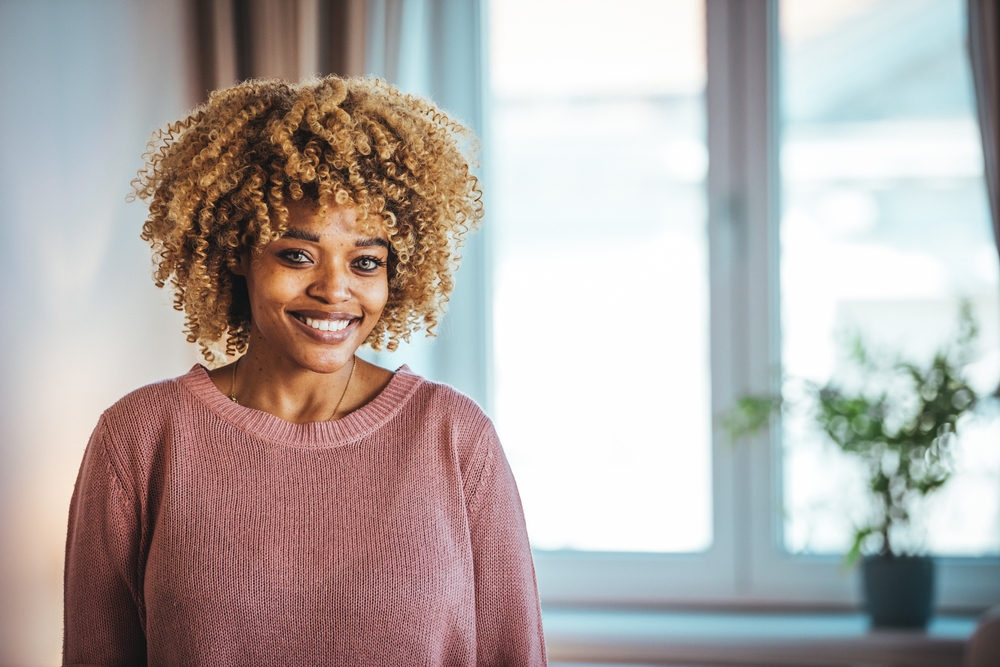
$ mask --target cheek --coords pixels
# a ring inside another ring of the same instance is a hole
[[[386,305],[388,298],[388,282],[386,277],[382,276],[380,280],[373,280],[366,286],[365,305],[365,309],[374,315],[380,315]]]
[[[291,300],[298,288],[294,279],[285,272],[275,272],[261,269],[247,274],[247,284],[251,306],[257,318],[265,317],[267,312],[272,311]]]

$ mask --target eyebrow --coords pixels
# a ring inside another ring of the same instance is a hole
[[[282,234],[282,238],[286,238],[309,241],[318,243],[320,239],[319,235],[307,231],[299,228],[289,228]]]
[[[362,247],[379,246],[388,249],[389,247],[388,241],[381,238],[373,237],[371,238],[366,238],[358,239],[355,244],[356,247]]]
[[[320,243],[320,235],[299,228],[291,227],[283,233],[282,238],[301,240]],[[388,249],[389,247],[387,240],[375,236],[370,238],[361,238],[356,240],[355,247],[371,247],[376,246]]]

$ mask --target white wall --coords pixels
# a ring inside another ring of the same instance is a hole
[[[191,103],[185,80],[186,18],[182,1],[3,0],[0,4],[0,452],[0,665],[59,664],[62,626],[62,567],[68,503],[83,450],[101,411],[132,388],[184,372],[196,358],[182,338],[180,316],[169,307],[169,296],[152,286],[149,248],[138,237],[146,208],[140,203],[124,202],[151,130],[181,115]]]

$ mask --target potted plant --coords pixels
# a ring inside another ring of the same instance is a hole
[[[960,418],[975,407],[979,399],[962,372],[971,360],[977,328],[969,303],[961,304],[958,334],[953,342],[939,350],[928,365],[919,365],[896,357],[888,360],[871,355],[859,335],[852,340],[849,355],[855,381],[849,390],[843,382],[832,381],[823,386],[807,383],[806,395],[811,399],[815,421],[822,433],[841,450],[860,459],[867,469],[872,511],[867,522],[857,528],[844,562],[850,566],[861,557],[864,598],[874,627],[926,627],[933,607],[934,565],[930,557],[912,553],[897,540],[911,528],[916,502],[941,488],[950,477],[950,452],[960,427]],[[772,413],[784,405],[778,396],[744,396],[722,419],[722,426],[734,440],[757,434],[769,423]]]

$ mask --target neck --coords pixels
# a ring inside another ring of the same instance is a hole
[[[261,344],[254,345],[252,340],[248,350],[235,366],[228,367],[231,390],[241,405],[266,412],[293,423],[303,423],[329,420],[342,416],[351,403],[347,399],[356,362],[353,355],[336,371],[329,373],[315,372],[288,360],[276,359]]]

